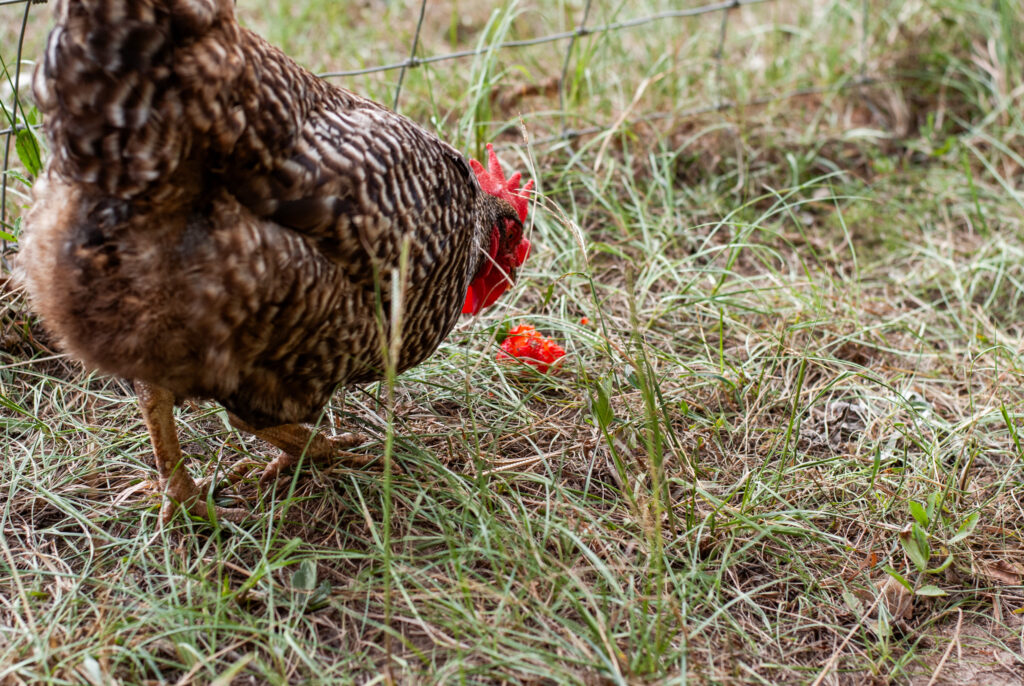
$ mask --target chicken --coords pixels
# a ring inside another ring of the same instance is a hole
[[[530,251],[523,229],[531,183],[520,189],[518,173],[506,180],[491,146],[487,170],[419,126],[380,105],[317,78],[235,20],[233,0],[59,0],[55,23],[32,86],[53,154],[34,187],[19,263],[31,304],[66,351],[90,367],[134,380],[165,497],[164,521],[181,505],[194,515],[241,520],[245,509],[207,508],[206,494],[185,470],[172,415],[173,404],[189,398],[214,400],[225,407],[233,424],[282,449],[263,474],[265,482],[301,457],[325,460],[361,438],[352,435],[329,439],[311,429],[336,387],[382,379],[386,369],[406,370],[432,354],[463,313],[477,314],[509,287]]]

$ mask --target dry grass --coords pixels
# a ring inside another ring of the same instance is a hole
[[[0,683],[11,683],[625,683],[1020,683],[1024,678],[1024,170],[1019,3],[872,2],[862,45],[861,2],[767,3],[733,13],[719,78],[715,65],[720,15],[583,38],[573,58],[564,110],[556,94],[564,43],[422,67],[407,74],[402,109],[475,154],[486,140],[501,139],[506,163],[529,170],[544,192],[533,223],[536,251],[520,285],[497,314],[463,322],[431,360],[399,378],[393,407],[382,387],[351,389],[331,406],[322,423],[332,432],[355,426],[376,438],[363,451],[379,459],[393,434],[393,468],[376,458],[366,469],[304,470],[278,495],[260,495],[251,481],[237,489],[263,516],[240,528],[183,521],[160,531],[148,444],[127,383],[85,372],[54,353],[18,295],[6,292],[0,317],[0,443],[7,458],[0,466]],[[253,1],[239,8],[245,20],[317,71],[403,59],[416,21],[416,4],[295,2],[285,5]],[[421,55],[563,30],[579,19],[578,5],[522,3],[513,15],[489,15],[474,3],[430,3]],[[197,474],[268,449],[228,429],[216,407],[191,404],[178,417]],[[494,341],[504,327],[526,319],[562,341],[570,354],[558,374],[524,373],[494,361]],[[624,11],[594,2],[594,24],[636,16],[670,5],[650,0]],[[346,85],[391,102],[395,74],[346,80]],[[614,124],[610,132],[523,146],[519,125],[537,142],[563,130]],[[685,113],[723,99],[756,104],[703,114]],[[46,27],[42,13],[33,19],[28,44],[37,48]],[[0,53],[8,60],[10,29],[3,24]],[[848,86],[863,71],[874,83]]]

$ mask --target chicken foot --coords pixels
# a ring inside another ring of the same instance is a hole
[[[164,388],[136,380],[135,386],[143,419],[149,432],[155,460],[163,493],[165,497],[160,516],[162,524],[168,523],[179,506],[194,516],[210,519],[211,514],[205,499],[205,491],[196,484],[186,470],[177,435],[173,415],[174,395]],[[245,510],[215,506],[213,513],[217,518],[235,522],[243,521],[249,515]]]
[[[343,452],[368,440],[364,435],[356,433],[347,433],[336,437],[328,438],[316,430],[300,424],[287,424],[261,429],[257,429],[229,411],[228,416],[233,427],[254,435],[280,449],[280,454],[266,466],[260,478],[260,484],[265,487],[277,479],[283,471],[298,464],[304,454],[311,463],[326,464],[338,461],[339,456],[344,464],[355,467],[361,467],[368,463],[373,457]],[[234,474],[243,463],[240,463],[230,471]]]
[[[165,499],[160,515],[162,524],[169,522],[178,507],[182,506],[193,516],[209,519],[211,514],[205,499],[211,479],[207,478],[196,483],[187,472],[177,435],[173,417],[174,395],[164,388],[137,380],[135,386],[143,419],[148,429],[161,486]],[[361,467],[371,460],[371,456],[356,455],[343,452],[366,441],[362,434],[350,433],[331,438],[301,424],[287,424],[258,430],[229,411],[228,418],[235,428],[250,433],[280,449],[281,453],[266,466],[260,479],[260,485],[265,487],[277,479],[281,472],[298,464],[303,455],[316,464],[330,463],[342,456],[344,464]],[[255,462],[247,458],[233,465],[218,483],[222,486],[236,483],[245,477]],[[249,512],[243,509],[215,506],[213,515],[229,521],[240,522],[249,517]]]

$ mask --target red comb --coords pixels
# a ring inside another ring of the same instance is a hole
[[[506,271],[513,271],[524,263],[530,252],[530,241],[522,235],[522,226],[511,226],[511,220],[507,220],[509,224],[507,231],[514,231],[509,235],[520,238],[513,248],[512,259],[515,264],[510,264],[497,255],[498,247],[498,233],[495,227],[488,253],[490,259],[482,267],[470,285],[462,312],[468,314],[478,314],[483,308],[491,306],[509,286],[509,277]],[[526,221],[529,201],[528,196],[534,184],[532,180],[521,188],[520,184],[521,176],[518,172],[506,179],[500,163],[491,144],[487,144],[488,158],[488,169],[472,158],[470,164],[482,189],[489,194],[507,201],[515,210],[521,223]],[[492,264],[498,264],[498,269],[492,269]]]
[[[518,214],[521,222],[526,221],[528,205],[528,196],[534,185],[533,180],[529,181],[526,186],[520,187],[521,174],[517,172],[506,180],[503,170],[491,143],[487,143],[486,147],[488,154],[488,169],[484,168],[482,164],[475,160],[470,160],[471,165],[483,190],[490,194],[504,199],[510,203]]]

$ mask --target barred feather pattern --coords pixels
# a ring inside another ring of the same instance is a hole
[[[101,370],[163,386],[179,397],[214,398],[256,427],[312,420],[337,386],[380,379],[391,331],[392,292],[400,291],[404,315],[397,369],[408,369],[432,353],[454,325],[493,228],[516,216],[507,204],[482,191],[464,157],[414,123],[370,101],[318,79],[234,20],[233,0],[59,0],[54,27],[32,83],[54,154],[35,188],[19,261],[31,299],[46,325],[72,354]],[[391,287],[402,264],[407,265],[400,288]]]

